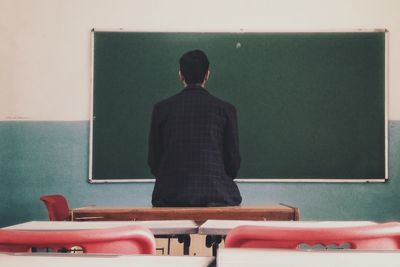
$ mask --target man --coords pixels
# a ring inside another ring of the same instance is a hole
[[[151,171],[156,179],[152,197],[152,206],[197,206],[202,207],[239,205],[242,199],[237,186],[233,180],[237,175],[240,166],[241,156],[240,158],[236,111],[234,106],[211,95],[204,87],[209,77],[209,62],[204,52],[200,50],[186,52],[180,59],[180,69],[179,76],[185,87],[181,92],[156,104],[153,109],[149,141],[148,163]]]

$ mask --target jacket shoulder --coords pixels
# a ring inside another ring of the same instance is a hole
[[[217,104],[224,108],[224,110],[228,111],[229,112],[236,112],[236,107],[232,104],[229,102],[225,100],[223,100],[215,96],[211,95],[211,96]]]
[[[207,102],[213,103],[214,105],[219,106],[229,111],[231,111],[235,112],[236,110],[235,106],[229,102],[225,100],[220,99],[219,97],[215,96],[210,93],[207,93]],[[160,109],[167,108],[171,105],[174,105],[178,100],[178,102],[183,100],[179,98],[183,96],[180,92],[176,94],[171,96],[156,103],[154,106],[155,109]]]
[[[218,97],[211,94],[209,94],[211,99],[217,104],[231,110],[231,109],[235,110],[236,109],[234,105],[229,102]]]
[[[161,108],[165,106],[169,106],[168,105],[173,103],[176,99],[179,94],[175,94],[175,95],[169,97],[165,99],[159,101],[154,104],[154,109]]]

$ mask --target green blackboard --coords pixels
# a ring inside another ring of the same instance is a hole
[[[303,179],[332,181],[337,179],[356,180],[379,180],[387,178],[385,141],[386,137],[385,100],[385,32],[281,33],[168,33],[111,31],[93,31],[93,111],[91,133],[90,182],[153,179],[147,167],[147,142],[152,106],[158,101],[179,92],[183,88],[178,79],[179,57],[186,51],[199,48],[207,52],[210,62],[211,77],[205,88],[211,93],[234,104],[237,108],[238,113],[242,162],[239,178],[248,179]]]

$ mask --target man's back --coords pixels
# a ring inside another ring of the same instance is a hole
[[[152,202],[153,206],[213,206],[238,205],[242,202],[239,191],[233,180],[236,176],[240,166],[240,159],[236,111],[232,105],[213,96],[202,87],[197,85],[189,85],[178,94],[156,104],[153,111],[152,122],[150,134],[148,163],[153,174],[156,178]]]

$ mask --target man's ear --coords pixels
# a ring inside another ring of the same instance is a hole
[[[179,73],[179,78],[181,81],[185,81],[185,79],[180,70]]]
[[[208,81],[210,75],[210,71],[209,69],[205,75],[204,80],[205,82]]]

